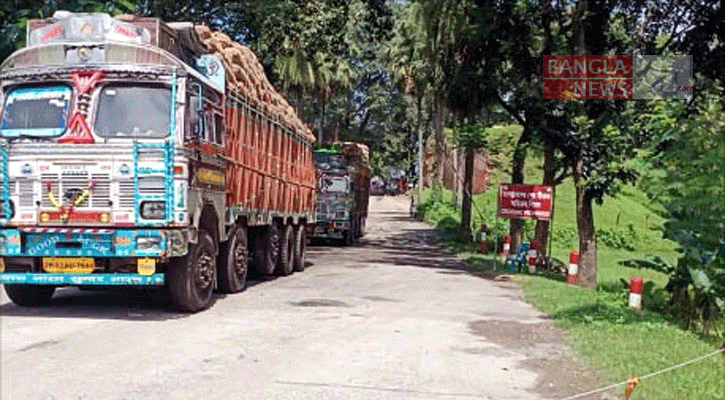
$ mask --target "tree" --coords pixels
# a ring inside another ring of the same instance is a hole
[[[722,84],[701,75],[698,81],[696,94],[691,105],[680,101],[650,101],[639,119],[636,127],[648,132],[649,142],[643,158],[644,174],[641,186],[649,197],[663,205],[668,216],[663,236],[678,243],[681,255],[674,266],[657,258],[650,261],[632,260],[626,263],[633,266],[652,268],[668,275],[669,281],[664,288],[671,293],[670,301],[674,315],[687,327],[699,321],[705,324],[720,317],[725,310],[725,161],[725,115],[723,111]]]

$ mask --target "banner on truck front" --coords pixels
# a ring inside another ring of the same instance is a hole
[[[531,218],[541,220],[550,220],[553,201],[553,189],[551,186],[518,184],[502,184],[499,186],[498,203],[498,215],[502,217],[521,219],[526,219]]]

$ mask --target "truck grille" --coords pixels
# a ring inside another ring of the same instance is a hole
[[[144,195],[158,195],[162,196],[165,194],[164,177],[153,177],[139,177],[138,181],[139,194]],[[119,182],[119,206],[122,208],[134,208],[134,180],[125,180]]]
[[[18,186],[19,202],[19,207],[34,207],[33,188],[33,180],[29,179],[19,178],[17,181]],[[13,191],[12,189],[15,183],[16,182],[11,181],[11,194]]]
[[[81,192],[89,187],[92,179],[96,180],[96,184],[92,190],[89,197],[79,204],[74,207],[79,208],[106,208],[111,205],[110,192],[110,175],[98,173],[90,174],[86,171],[81,172],[67,173],[45,173],[41,174],[42,195],[41,202],[41,207],[53,207],[47,195],[47,184],[50,182],[52,192],[56,199],[64,204],[69,204],[71,200],[66,196],[70,196],[76,193]]]

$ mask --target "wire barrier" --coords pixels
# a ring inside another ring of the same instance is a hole
[[[721,349],[720,349],[684,362],[659,370],[647,374],[640,377],[631,376],[627,380],[606,386],[570,396],[560,399],[561,400],[568,400],[575,399],[598,393],[604,392],[620,386],[625,386],[625,398],[628,399],[636,386],[643,380],[674,370],[684,367],[711,357],[718,354],[725,355],[725,342]]]

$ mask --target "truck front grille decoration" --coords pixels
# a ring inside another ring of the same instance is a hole
[[[52,206],[58,209],[61,213],[60,217],[61,221],[66,222],[74,207],[80,205],[89,196],[91,191],[96,184],[95,179],[91,179],[89,186],[86,188],[81,190],[75,189],[69,189],[64,193],[63,198],[69,201],[69,205],[64,205],[63,202],[58,200],[53,193],[51,182],[46,182],[47,193],[47,197]]]

